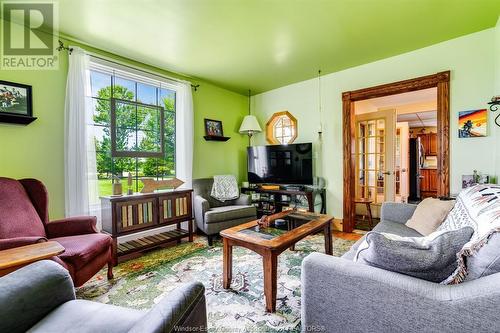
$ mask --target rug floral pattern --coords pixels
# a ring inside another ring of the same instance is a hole
[[[222,245],[218,243],[209,248],[203,238],[191,243],[184,243],[176,247],[152,251],[139,258],[122,263],[114,268],[115,280],[107,281],[105,271],[100,272],[82,287],[77,290],[77,297],[109,304],[139,309],[149,309],[163,297],[181,284],[192,281],[200,281],[205,285],[206,291],[209,332],[300,332],[300,266],[304,257],[313,251],[324,252],[324,238],[319,234],[307,238],[297,244],[295,251],[288,250],[279,256],[278,275],[277,310],[274,314],[266,313],[263,286],[262,258],[257,254],[249,250],[237,247],[233,248],[233,278],[231,289],[225,290],[222,286]],[[335,256],[340,256],[349,249],[353,242],[334,238],[333,247]]]

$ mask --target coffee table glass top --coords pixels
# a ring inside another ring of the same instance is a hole
[[[270,240],[282,235],[293,229],[298,227],[302,225],[319,217],[319,215],[308,213],[309,214],[304,214],[300,212],[294,212],[282,218],[272,221],[271,226],[266,228],[255,226],[240,230],[239,233],[245,234],[257,238]]]

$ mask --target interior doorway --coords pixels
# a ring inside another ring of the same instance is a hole
[[[438,197],[449,196],[449,71],[423,77],[349,92],[343,93],[344,149],[344,213],[343,230],[350,233],[356,226],[356,215],[367,215],[367,210],[373,213],[374,218],[379,217],[381,204],[386,201],[407,202],[418,202],[428,196]],[[362,206],[355,203],[362,201]]]
[[[379,221],[381,204],[387,201],[417,203],[427,197],[437,197],[437,163],[440,158],[437,154],[437,92],[435,87],[416,91],[357,101],[354,106],[355,120],[355,199],[355,229],[368,230]],[[371,212],[372,220],[367,218]]]

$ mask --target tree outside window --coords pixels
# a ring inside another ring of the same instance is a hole
[[[92,100],[93,104],[93,122],[96,155],[96,159],[100,196],[112,194],[111,179],[112,175],[122,179],[125,183],[129,173],[133,174],[133,191],[140,191],[143,185],[138,181],[142,177],[152,177],[158,179],[175,177],[175,114],[176,94],[174,90],[133,81],[116,76],[92,70],[91,75]],[[115,109],[116,129],[115,142],[117,150],[142,152],[147,151],[157,151],[159,142],[163,141],[163,154],[157,157],[112,157],[111,124],[111,108],[113,99],[117,100],[130,101],[130,103],[115,103]],[[163,119],[163,131],[160,130],[159,118]],[[123,191],[126,192],[128,186],[123,186]],[[161,118],[158,111],[163,113]],[[144,106],[145,103],[152,107]]]

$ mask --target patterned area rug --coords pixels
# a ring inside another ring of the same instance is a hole
[[[114,268],[115,280],[108,282],[104,270],[76,291],[79,298],[138,309],[149,309],[163,297],[181,284],[194,280],[202,282],[206,288],[207,307],[209,332],[300,332],[300,266],[303,258],[313,251],[324,252],[324,239],[322,235],[313,235],[296,244],[296,251],[287,250],[279,256],[278,277],[277,310],[274,314],[266,313],[263,288],[262,258],[252,251],[237,247],[233,247],[233,279],[230,291],[222,288],[222,247],[220,243],[208,248],[203,238],[191,243],[183,243],[175,247],[150,252],[139,258],[122,263]],[[340,256],[347,251],[354,242],[333,237],[334,256]]]

